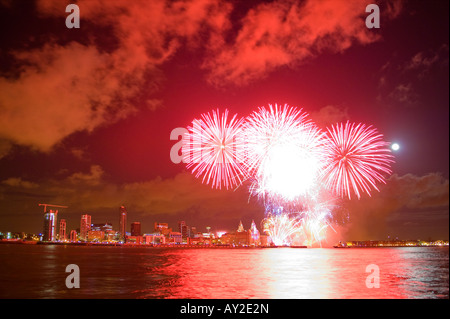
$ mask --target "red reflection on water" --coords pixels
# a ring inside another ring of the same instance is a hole
[[[311,298],[401,298],[414,297],[415,293],[404,289],[413,283],[411,279],[411,263],[403,257],[398,249],[353,249],[349,250],[327,249],[303,249],[279,248],[250,250],[246,249],[222,250],[200,250],[194,253],[190,250],[176,250],[168,253],[174,262],[160,269],[162,275],[172,279],[159,287],[163,293],[164,298],[274,298],[278,299]],[[370,288],[366,287],[366,279],[371,273],[365,272],[368,264],[378,265],[380,272],[380,288]],[[141,291],[145,298],[147,292]]]

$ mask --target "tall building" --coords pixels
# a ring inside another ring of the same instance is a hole
[[[119,209],[120,213],[119,218],[119,239],[121,240],[125,240],[126,236],[126,231],[127,215],[127,211],[125,207],[123,206],[122,205]]]
[[[50,210],[50,211],[44,214],[44,224],[43,237],[43,241],[55,241],[56,239],[56,232],[57,218],[58,210]]]
[[[135,222],[131,223],[131,236],[141,236],[141,223],[139,222]]]
[[[77,236],[77,231],[75,230],[71,230],[70,235],[70,242],[76,242],[78,241]]]
[[[88,233],[91,229],[91,216],[87,214],[81,216],[80,233],[80,240],[85,241],[87,241],[88,237]]]
[[[59,232],[59,241],[64,242],[65,242],[67,238],[66,237],[66,221],[65,219],[61,219],[60,221]]]
[[[185,221],[179,221],[178,224],[178,231],[182,234],[182,238],[185,238],[190,237],[190,230],[188,226],[186,225]]]

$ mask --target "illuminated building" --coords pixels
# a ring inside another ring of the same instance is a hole
[[[236,232],[227,233],[222,235],[220,238],[220,242],[223,244],[228,244],[242,246],[253,246],[253,245],[257,246],[261,245],[261,236],[257,228],[256,229],[256,225],[253,220],[250,229],[246,231],[243,226],[241,221]],[[265,245],[267,245],[267,238],[268,237],[264,236]]]
[[[112,230],[112,224],[110,223],[99,223],[95,224],[92,224],[91,227],[91,231],[101,231],[106,232],[110,230]]]
[[[172,243],[178,244],[182,243],[182,234],[179,232],[170,232],[169,235],[169,242]]]
[[[60,221],[59,232],[59,241],[64,242],[65,242],[67,238],[66,237],[66,221],[65,219],[61,219]]]
[[[190,237],[190,230],[188,226],[186,225],[185,221],[179,221],[178,224],[178,231],[182,234],[182,238],[186,238]]]
[[[104,232],[99,230],[90,230],[88,233],[87,240],[91,242],[99,242],[103,241],[104,237]]]
[[[50,211],[44,214],[44,226],[43,237],[43,241],[55,241],[56,239],[56,227],[58,210],[50,210]]]
[[[143,239],[144,237],[144,243],[147,244],[164,244],[166,243],[165,236],[160,234],[161,233],[156,233],[154,234],[144,234]]]
[[[131,223],[131,236],[141,236],[141,223],[139,222],[135,222]]]
[[[87,241],[88,237],[88,233],[91,229],[91,216],[87,214],[81,216],[80,233],[80,240],[85,241]]]
[[[116,240],[118,237],[118,232],[114,230],[110,229],[105,229],[107,230],[104,230],[105,235],[105,239],[108,241],[116,241]]]
[[[167,223],[161,223],[155,222],[154,231],[164,235],[168,235],[171,231],[172,233],[172,228],[169,228]]]
[[[76,230],[71,230],[70,235],[70,242],[77,242],[78,240],[77,235],[78,235]]]
[[[126,231],[127,215],[127,211],[125,207],[123,206],[122,205],[119,209],[120,213],[119,220],[119,239],[124,241],[126,238]]]
[[[144,238],[143,236],[134,236],[132,235],[127,237],[127,244],[133,244],[140,245],[145,243]]]

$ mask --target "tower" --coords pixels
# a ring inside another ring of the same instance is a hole
[[[44,214],[44,221],[43,240],[46,241],[55,241],[56,239],[56,227],[58,210],[50,210],[50,211]]]
[[[80,240],[87,241],[88,235],[89,230],[90,232],[91,226],[91,216],[87,214],[81,216],[80,233]]]
[[[65,219],[61,219],[60,221],[59,232],[59,241],[64,242],[65,242],[67,238],[66,237],[66,221]]]
[[[237,232],[244,232],[245,231],[241,220],[240,223],[241,224],[239,224]]]
[[[122,205],[119,209],[120,214],[119,217],[119,239],[124,241],[126,238],[126,230],[127,216],[127,212],[126,208]]]

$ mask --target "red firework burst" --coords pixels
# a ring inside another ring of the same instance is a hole
[[[242,139],[241,135],[243,119],[238,119],[236,114],[228,121],[228,109],[220,116],[219,110],[209,113],[201,114],[201,119],[195,119],[192,126],[187,128],[189,132],[185,138],[185,144],[183,148],[183,156],[188,168],[192,168],[192,172],[198,178],[203,176],[202,181],[210,184],[214,188],[222,188],[223,185],[226,189],[238,186],[245,180],[246,172],[243,165],[244,157],[242,150]]]
[[[308,114],[297,108],[288,106],[269,105],[269,109],[261,108],[257,112],[253,112],[246,120],[245,127],[247,158],[247,169],[253,178],[252,192],[264,196],[275,197],[289,201],[308,194],[314,189],[321,170],[322,155],[323,147],[322,143],[323,135],[313,122],[307,118]]]
[[[390,149],[386,147],[389,144],[382,140],[382,135],[378,133],[376,129],[362,124],[356,124],[347,122],[345,125],[339,124],[328,129],[327,140],[327,145],[329,158],[324,171],[325,186],[337,195],[343,197],[347,196],[351,200],[351,191],[353,191],[359,199],[362,191],[370,195],[370,191],[374,189],[378,190],[376,184],[380,182],[385,184],[385,178],[383,174],[391,174],[390,165],[393,161],[390,153]]]

